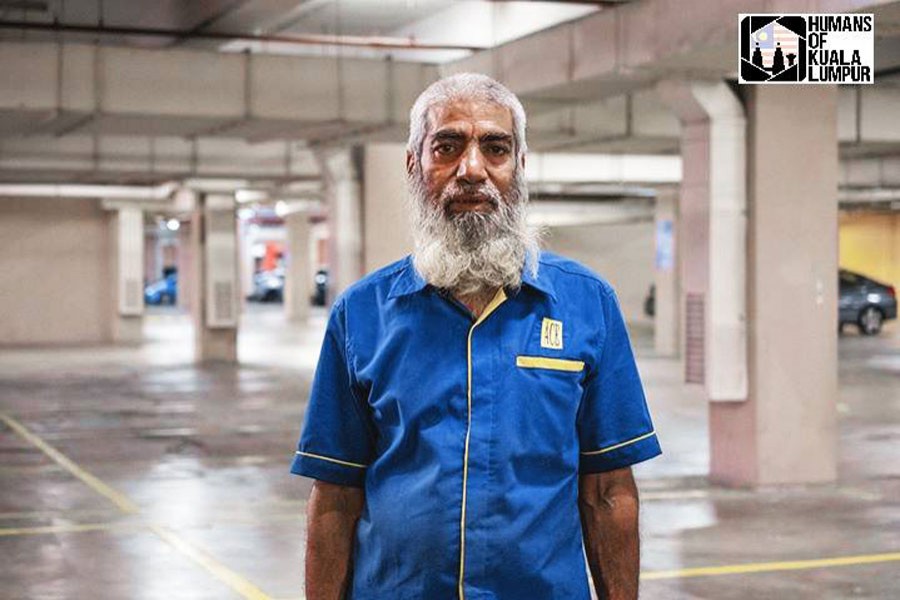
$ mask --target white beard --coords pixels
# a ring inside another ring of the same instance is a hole
[[[490,198],[494,208],[488,212],[467,211],[455,214],[447,210],[448,201],[465,190],[455,180],[448,184],[438,199],[428,196],[420,166],[416,165],[409,179],[413,232],[415,247],[413,256],[415,268],[426,282],[440,289],[447,290],[458,296],[480,295],[500,287],[517,288],[521,285],[521,276],[524,268],[529,268],[533,276],[537,274],[540,239],[539,231],[527,225],[526,210],[528,198],[527,186],[521,169],[516,170],[513,186],[505,198],[491,182],[464,188],[467,192],[480,194]]]

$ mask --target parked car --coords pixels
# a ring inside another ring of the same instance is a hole
[[[316,306],[325,306],[326,301],[328,278],[328,271],[324,269],[321,269],[316,272],[314,279],[314,293],[312,297],[312,304]]]
[[[257,272],[253,278],[253,290],[248,299],[262,302],[282,302],[285,282],[285,277],[283,268],[278,268],[271,270]]]
[[[839,330],[846,324],[855,324],[862,335],[875,335],[881,331],[884,321],[897,318],[897,304],[896,291],[893,286],[875,281],[861,274],[841,269],[839,273]]]
[[[145,304],[152,305],[160,305],[165,304],[174,305],[177,300],[177,291],[178,283],[177,273],[174,272],[161,279],[147,285],[144,291],[144,298]]]
[[[647,295],[645,298],[643,307],[645,315],[649,317],[655,317],[655,284],[651,284]]]

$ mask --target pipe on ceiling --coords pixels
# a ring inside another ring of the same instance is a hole
[[[176,184],[169,182],[158,186],[130,186],[108,185],[76,184],[0,184],[0,196],[23,197],[80,198],[93,198],[127,200],[143,200],[160,201],[167,200],[177,188]]]
[[[412,38],[311,34],[285,35],[257,35],[235,32],[213,32],[143,27],[79,25],[56,23],[42,23],[2,20],[0,24],[0,29],[8,29],[54,33],[73,33],[106,36],[137,36],[188,39],[203,39],[221,41],[234,41],[265,42],[306,45],[357,47],[380,49],[427,50],[454,50],[477,51],[486,49],[486,46],[475,46],[421,43]]]

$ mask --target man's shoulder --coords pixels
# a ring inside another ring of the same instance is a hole
[[[605,294],[612,292],[612,286],[605,278],[580,262],[561,255],[542,250],[539,261],[539,272],[544,273],[557,285],[585,286],[598,288]]]
[[[353,302],[389,294],[398,279],[407,275],[407,271],[411,264],[411,256],[405,257],[380,268],[364,276],[352,284],[338,297],[337,302]]]

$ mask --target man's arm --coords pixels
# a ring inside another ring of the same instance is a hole
[[[602,600],[636,600],[638,596],[638,583],[640,563],[638,519],[639,507],[638,492],[629,466],[607,472],[582,475],[579,479],[579,508],[587,557],[597,595]]]
[[[355,529],[364,504],[364,493],[361,488],[337,485],[317,480],[313,486],[307,510],[307,541],[305,587],[307,600],[339,600],[344,597],[348,586]]]

